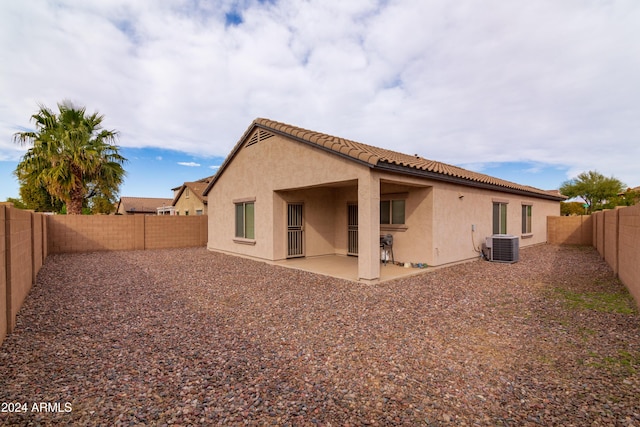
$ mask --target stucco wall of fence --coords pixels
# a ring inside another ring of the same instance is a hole
[[[596,249],[612,267],[620,279],[627,287],[640,307],[640,205],[609,211],[599,212],[593,215],[597,218],[598,229],[597,233],[602,236]]]
[[[593,217],[583,215],[581,216],[552,216],[547,218],[547,242],[552,244],[587,245],[593,245]]]
[[[628,286],[640,308],[640,204],[636,206],[620,210],[619,213],[619,239],[618,246],[619,250],[618,261],[618,275],[621,281]]]
[[[48,226],[48,245],[49,253],[64,253],[121,250],[137,250],[205,246],[207,242],[207,216],[146,216],[140,215],[106,216],[47,216]]]
[[[47,255],[46,245],[47,237],[46,221],[44,215],[16,209],[8,205],[0,205],[0,343],[4,340],[5,336],[13,330],[17,314],[36,279],[37,274],[42,266]]]
[[[0,344],[14,328],[16,316],[37,277],[39,271],[50,253],[80,252],[122,250],[137,250],[205,246],[207,238],[207,216],[51,216],[17,209],[7,205],[0,205]]]
[[[593,245],[628,289],[640,309],[640,205],[597,212],[589,216],[559,217],[548,217],[548,242],[555,244],[584,244]]]

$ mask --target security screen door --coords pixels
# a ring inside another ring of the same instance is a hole
[[[358,255],[358,204],[348,204],[348,252],[347,250],[348,255]]]
[[[298,257],[304,257],[304,235],[303,212],[303,204],[299,203],[288,203],[288,225],[287,229],[288,247],[288,251],[287,255],[289,258]]]

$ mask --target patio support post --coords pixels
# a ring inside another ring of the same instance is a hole
[[[380,214],[380,178],[374,173],[370,171],[366,175],[358,179],[358,275],[359,281],[368,282],[375,282],[379,280],[380,276],[379,222]]]

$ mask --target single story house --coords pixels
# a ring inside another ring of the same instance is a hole
[[[173,189],[174,193],[174,198],[172,202],[175,215],[207,215],[207,197],[203,196],[203,192],[211,181],[212,176],[192,182],[186,182],[182,185]]]
[[[173,200],[166,198],[131,197],[125,196],[120,198],[116,211],[116,214],[127,215],[157,215],[159,207],[161,209],[165,206],[171,206]]]
[[[381,236],[392,235],[394,259],[437,266],[478,258],[484,238],[497,234],[518,235],[520,247],[546,242],[546,217],[559,215],[563,195],[521,185],[414,155],[404,154],[258,117],[247,129],[203,192],[209,202],[208,249],[271,261],[295,257],[311,257],[327,255],[352,255],[358,257],[358,281],[378,281],[381,267]]]

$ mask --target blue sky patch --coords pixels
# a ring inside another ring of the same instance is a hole
[[[225,16],[225,22],[226,26],[238,26],[243,23],[243,19],[241,13],[236,10],[232,10],[232,11],[226,13]]]

